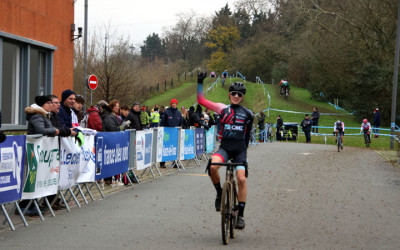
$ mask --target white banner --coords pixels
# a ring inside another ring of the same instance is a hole
[[[146,168],[151,166],[152,152],[153,130],[146,130],[144,131],[136,131],[136,166],[137,170],[142,170]]]
[[[157,145],[157,159],[156,157],[157,162],[161,162],[162,160],[162,153],[164,138],[164,127],[158,127]]]
[[[27,136],[26,142],[28,170],[27,177],[22,196],[22,199],[34,199],[50,195],[56,194],[58,190],[59,171],[60,167],[59,152],[58,137],[45,137],[35,138]]]
[[[76,183],[76,178],[77,178],[80,165],[81,153],[81,148],[75,143],[75,139],[72,137],[61,137],[60,142],[60,169],[59,190],[65,190],[75,185]]]
[[[94,182],[95,180],[95,145],[94,147],[95,136],[93,135],[85,135],[84,138],[84,143],[81,148],[80,164],[78,174],[76,181],[77,183]]]
[[[179,160],[184,160],[185,157],[184,156],[185,139],[185,131],[186,131],[185,129],[181,129],[180,132],[181,132],[180,134],[180,138],[179,142],[180,146],[179,149],[180,147],[179,154]]]

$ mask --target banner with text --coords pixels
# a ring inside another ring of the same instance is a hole
[[[25,135],[15,136],[10,136],[8,135],[3,143],[0,143],[0,204],[6,203],[14,201],[21,199],[22,191],[23,179],[25,156],[25,149],[26,137]]]
[[[181,131],[180,144],[180,155],[179,159],[181,160],[185,160],[194,159],[195,155],[195,147],[194,134],[194,130],[186,129],[182,129]]]
[[[94,147],[95,136],[93,135],[85,135],[84,138],[84,143],[81,147],[80,161],[78,175],[76,181],[77,183],[94,182],[95,180],[95,145]]]
[[[152,153],[153,135],[153,130],[147,130],[143,131],[136,131],[136,162],[137,162],[136,166],[137,170],[142,170],[150,166],[151,166]]]
[[[128,130],[123,132],[103,132],[97,133],[95,141],[96,141],[96,180],[102,179],[108,177],[122,173],[127,172],[129,165],[129,143],[130,135]]]
[[[214,150],[215,146],[215,137],[216,139],[215,130],[215,126],[211,126],[206,132],[206,152],[207,154],[212,152]]]
[[[177,159],[178,155],[178,144],[179,138],[178,136],[179,128],[169,127],[159,127],[158,129],[157,154],[157,162],[173,161]]]
[[[74,141],[76,140],[72,137],[60,137],[60,169],[59,186],[59,190],[65,190],[75,185],[77,176],[79,171],[80,161],[80,153],[81,149]]]
[[[196,151],[196,155],[200,155],[204,153],[205,140],[204,137],[204,128],[196,128],[195,131],[195,137]]]
[[[26,139],[26,146],[28,169],[25,185],[23,190],[22,199],[34,199],[50,195],[56,194],[58,190],[58,185],[60,165],[58,137],[42,137],[38,138],[27,136]]]

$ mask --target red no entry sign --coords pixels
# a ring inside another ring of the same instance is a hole
[[[96,76],[94,75],[90,75],[88,79],[88,83],[87,81],[88,86],[91,90],[95,90],[96,89],[98,85],[98,81]]]

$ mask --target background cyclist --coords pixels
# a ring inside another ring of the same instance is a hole
[[[251,128],[253,123],[254,116],[252,112],[246,108],[240,105],[244,98],[246,92],[246,88],[241,82],[235,82],[230,86],[228,95],[230,102],[229,106],[225,104],[212,102],[204,98],[203,89],[203,81],[207,74],[203,72],[198,74],[197,102],[211,110],[215,111],[220,117],[221,129],[220,133],[222,137],[220,147],[216,153],[212,156],[212,163],[219,163],[228,161],[231,158],[233,162],[242,163],[247,163],[247,149],[249,144]],[[239,209],[238,218],[236,226],[237,229],[242,229],[246,226],[243,218],[247,194],[246,171],[245,166],[239,166],[235,168],[239,188],[238,193]],[[222,189],[220,183],[220,176],[218,171],[221,166],[215,165],[211,165],[209,172],[211,180],[217,192],[215,203],[216,210],[220,212]]]
[[[364,132],[364,137],[366,133],[368,136],[369,143],[371,143],[370,133],[371,131],[371,126],[367,119],[364,119],[361,125],[361,129],[360,133]]]
[[[334,128],[334,132],[336,135],[337,137],[338,133],[340,133],[341,145],[341,149],[343,149],[343,139],[345,128],[344,123],[339,120],[336,123],[335,121]]]

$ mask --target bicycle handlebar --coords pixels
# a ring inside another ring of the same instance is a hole
[[[211,165],[227,166],[244,166],[248,164],[242,163],[233,163],[225,162],[227,163],[220,162],[222,163],[211,163]]]

